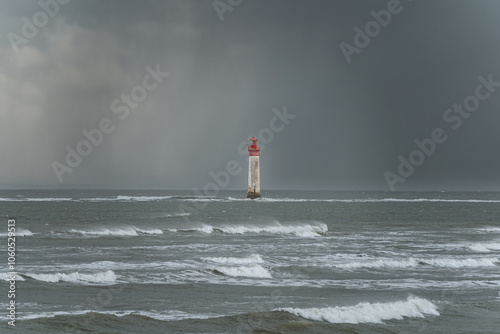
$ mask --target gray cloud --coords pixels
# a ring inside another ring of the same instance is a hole
[[[159,187],[182,188],[201,187],[210,180],[208,172],[223,170],[228,160],[238,160],[245,172],[231,180],[230,188],[246,189],[246,157],[237,152],[238,143],[269,125],[273,108],[281,109],[286,105],[289,112],[298,116],[262,151],[262,188],[389,189],[382,173],[397,170],[399,155],[406,156],[415,149],[414,140],[427,138],[435,127],[446,128],[449,137],[398,189],[495,189],[500,161],[497,153],[500,91],[495,93],[454,132],[442,119],[444,111],[474,92],[478,76],[491,74],[500,82],[498,33],[500,26],[497,16],[500,6],[497,1],[402,1],[403,10],[348,64],[339,47],[341,41],[353,44],[354,26],[362,27],[371,20],[370,11],[387,8],[388,1],[244,1],[221,22],[210,1],[72,1],[59,8],[59,13],[15,54],[7,37],[8,32],[21,33],[22,16],[30,17],[40,9],[37,1],[0,1],[0,111],[0,185],[47,186]],[[66,145],[74,147],[84,138],[81,130],[97,128],[100,120],[106,117],[111,119],[117,128],[60,184],[51,167],[52,160],[64,162]],[[112,102],[142,82],[147,66],[157,66],[171,74],[123,121],[111,109]]]

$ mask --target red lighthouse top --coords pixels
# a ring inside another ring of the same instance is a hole
[[[249,154],[249,156],[259,156],[260,148],[257,144],[257,138],[253,137],[250,140],[251,144],[248,148]]]

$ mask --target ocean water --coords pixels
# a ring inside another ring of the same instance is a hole
[[[1,190],[0,195],[1,217],[0,246],[7,249],[7,219],[16,218],[16,327],[7,324],[8,284],[7,253],[3,253],[0,276],[1,333],[388,333],[500,333],[500,193],[482,192],[395,192],[267,191],[260,200],[246,200],[244,192],[222,191],[215,197],[197,195],[188,191],[105,190]]]

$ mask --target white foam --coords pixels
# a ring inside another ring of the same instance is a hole
[[[366,203],[389,202],[434,202],[467,203],[500,203],[500,200],[486,200],[464,199],[447,199],[425,198],[406,199],[402,198],[377,198],[355,199],[310,199],[288,198],[260,198],[259,201],[264,202],[328,202],[351,203]]]
[[[427,315],[440,316],[436,305],[426,299],[410,296],[407,300],[394,302],[382,303],[369,303],[365,302],[352,306],[339,306],[323,308],[309,308],[305,309],[295,308],[283,308],[277,310],[287,312],[307,319],[332,323],[349,323],[353,324],[368,323],[381,323],[385,320],[401,320],[405,317],[419,318],[423,318]]]
[[[65,273],[43,274],[24,274],[27,276],[39,281],[42,281],[50,283],[64,282],[77,283],[99,283],[103,284],[110,283],[114,283],[116,280],[116,276],[114,272],[110,270],[91,274],[83,274],[76,272],[71,273],[67,274]]]
[[[241,266],[231,267],[221,266],[212,268],[213,271],[221,273],[227,276],[234,277],[260,278],[272,278],[272,277],[268,270],[267,270],[260,265],[256,264],[251,266]]]
[[[466,247],[475,252],[488,252],[500,250],[500,243],[496,242],[498,243],[477,243],[466,245],[468,246]]]
[[[494,267],[499,260],[495,258],[476,258],[454,259],[446,258],[444,259],[429,259],[431,260],[422,259],[423,262],[428,263],[434,266],[448,268],[463,268],[468,267],[466,268],[477,267]]]
[[[418,261],[413,258],[407,258],[409,259],[397,260],[383,259],[366,261],[345,263],[334,265],[339,268],[347,269],[370,268],[406,268],[415,267],[419,265]]]
[[[365,261],[344,263],[334,265],[335,267],[345,269],[351,269],[368,268],[379,269],[383,268],[398,269],[413,268],[422,265],[429,265],[444,268],[461,268],[484,267],[491,267],[496,266],[496,264],[499,260],[495,258],[464,258],[460,259],[450,258],[438,258],[430,259],[420,258],[422,259],[414,258],[408,258],[399,260],[385,259],[369,260]]]
[[[0,280],[10,281],[9,280],[11,279],[11,275],[10,275],[7,273],[0,273]],[[15,276],[15,280],[18,281],[24,281],[26,280],[22,277],[16,274]]]
[[[211,234],[213,231],[213,227],[210,225],[204,224],[200,224],[202,225],[199,225],[187,228],[179,229],[169,229],[169,231],[174,232],[200,232],[208,234]]]
[[[117,201],[117,198],[115,197],[97,197],[93,198],[82,198],[77,201],[79,201],[99,202],[110,201]]]
[[[161,313],[150,312],[146,311],[127,310],[113,311],[106,311],[86,310],[79,310],[75,311],[60,311],[48,312],[24,313],[20,314],[18,318],[23,320],[47,318],[52,318],[56,316],[72,316],[83,315],[89,313],[95,313],[107,315],[114,315],[120,317],[131,315],[140,315],[159,320],[170,320],[193,319],[207,319],[216,316],[215,314],[192,314],[181,311],[173,310],[167,310]]]
[[[500,227],[496,227],[491,226],[487,227],[474,229],[476,232],[483,233],[492,233],[490,232],[496,233],[500,233]]]
[[[185,212],[183,213],[178,213],[166,214],[160,217],[180,217],[189,216],[192,214],[190,213]]]
[[[125,262],[103,261],[97,261],[88,263],[68,264],[52,265],[53,270],[59,272],[78,271],[113,270],[131,270],[145,272],[150,272],[146,269],[156,268],[167,269],[178,269],[195,268],[199,266],[199,264],[176,261],[154,262],[147,261],[145,262]],[[22,268],[26,271],[37,271],[39,267],[37,266],[23,266]]]
[[[388,202],[428,202],[461,203],[500,203],[500,200],[493,200],[471,199],[444,199],[428,198],[408,199],[386,198],[381,201]]]
[[[145,234],[163,234],[163,231],[160,229],[145,229],[134,227],[135,230],[140,233]]]
[[[16,231],[14,232],[16,237],[23,236],[33,236],[33,233],[30,231],[26,229],[20,228],[16,228]],[[7,233],[0,233],[0,236],[6,236],[9,234]]]
[[[71,201],[74,199],[70,198],[52,198],[48,197],[50,198],[0,198],[0,201],[6,201],[11,202],[9,201],[16,202],[54,202],[67,201]]]
[[[168,199],[172,198],[174,196],[117,196],[116,198],[117,200],[134,201],[157,201],[161,200]]]
[[[76,199],[63,197],[59,198],[48,197],[32,198],[25,198],[21,197],[15,198],[0,198],[0,201],[26,201],[43,202],[48,201],[52,202],[67,201],[151,201],[158,201],[173,198],[180,201],[201,202],[221,202],[248,201],[248,198],[219,197],[203,196],[136,196],[121,195],[114,197],[101,197]],[[474,199],[450,199],[428,198],[415,198],[411,199],[399,198],[383,198],[341,199],[323,199],[283,198],[270,198],[262,197],[252,202],[329,202],[352,203],[394,202],[434,202],[467,203],[500,203],[500,200]],[[500,231],[500,228],[497,228],[496,232]]]
[[[215,228],[218,231],[229,234],[263,233],[274,234],[289,234],[304,237],[316,237],[327,232],[328,228],[326,224],[318,222],[311,224],[307,224],[301,223],[284,225],[276,221],[274,224],[261,226],[255,225],[227,225]]]
[[[80,234],[87,236],[138,236],[141,234],[163,234],[163,231],[159,229],[148,229],[138,228],[134,226],[123,226],[125,227],[105,228],[104,227],[91,230],[80,230],[72,229],[67,232],[71,233]]]
[[[213,257],[203,258],[201,259],[206,260],[217,263],[224,264],[236,265],[249,264],[263,263],[264,262],[260,256],[259,254],[253,254],[248,257],[241,258],[233,257]]]
[[[81,198],[75,201],[101,202],[112,201],[129,201],[133,202],[134,201],[138,202],[151,201],[159,201],[167,199],[170,199],[174,196],[134,196],[118,195],[120,196],[106,197],[97,197],[85,198]]]
[[[46,312],[42,312],[32,313],[24,312],[18,315],[18,319],[23,320],[39,319],[44,318],[52,318],[56,316],[63,315],[80,315],[91,312],[95,312],[96,311],[87,310],[83,311],[72,311],[68,312],[64,311]]]
[[[275,224],[261,225],[239,224],[214,226],[206,224],[201,224],[179,229],[168,229],[172,232],[200,232],[209,234],[217,232],[227,234],[245,234],[249,233],[262,234],[279,234],[292,235],[304,237],[316,237],[328,232],[328,226],[324,223],[319,222],[307,223],[294,223],[285,225],[278,222],[273,223]]]
[[[217,229],[224,233],[231,234],[261,233],[278,234],[290,234],[298,236],[307,237],[313,237],[318,236],[322,233],[326,233],[328,229],[326,224],[314,225],[283,225],[279,224],[276,226],[243,226],[245,225],[235,226],[237,225],[218,227]]]
[[[178,201],[191,202],[230,202],[236,200],[236,199],[227,198],[223,198],[204,196],[196,196],[193,198],[177,198]]]

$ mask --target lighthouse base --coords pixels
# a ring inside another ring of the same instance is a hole
[[[261,197],[260,192],[260,181],[259,160],[259,156],[249,156],[249,164],[248,185],[247,198],[253,199]]]
[[[247,195],[247,198],[252,199],[260,198],[261,197],[260,193],[249,192]]]

